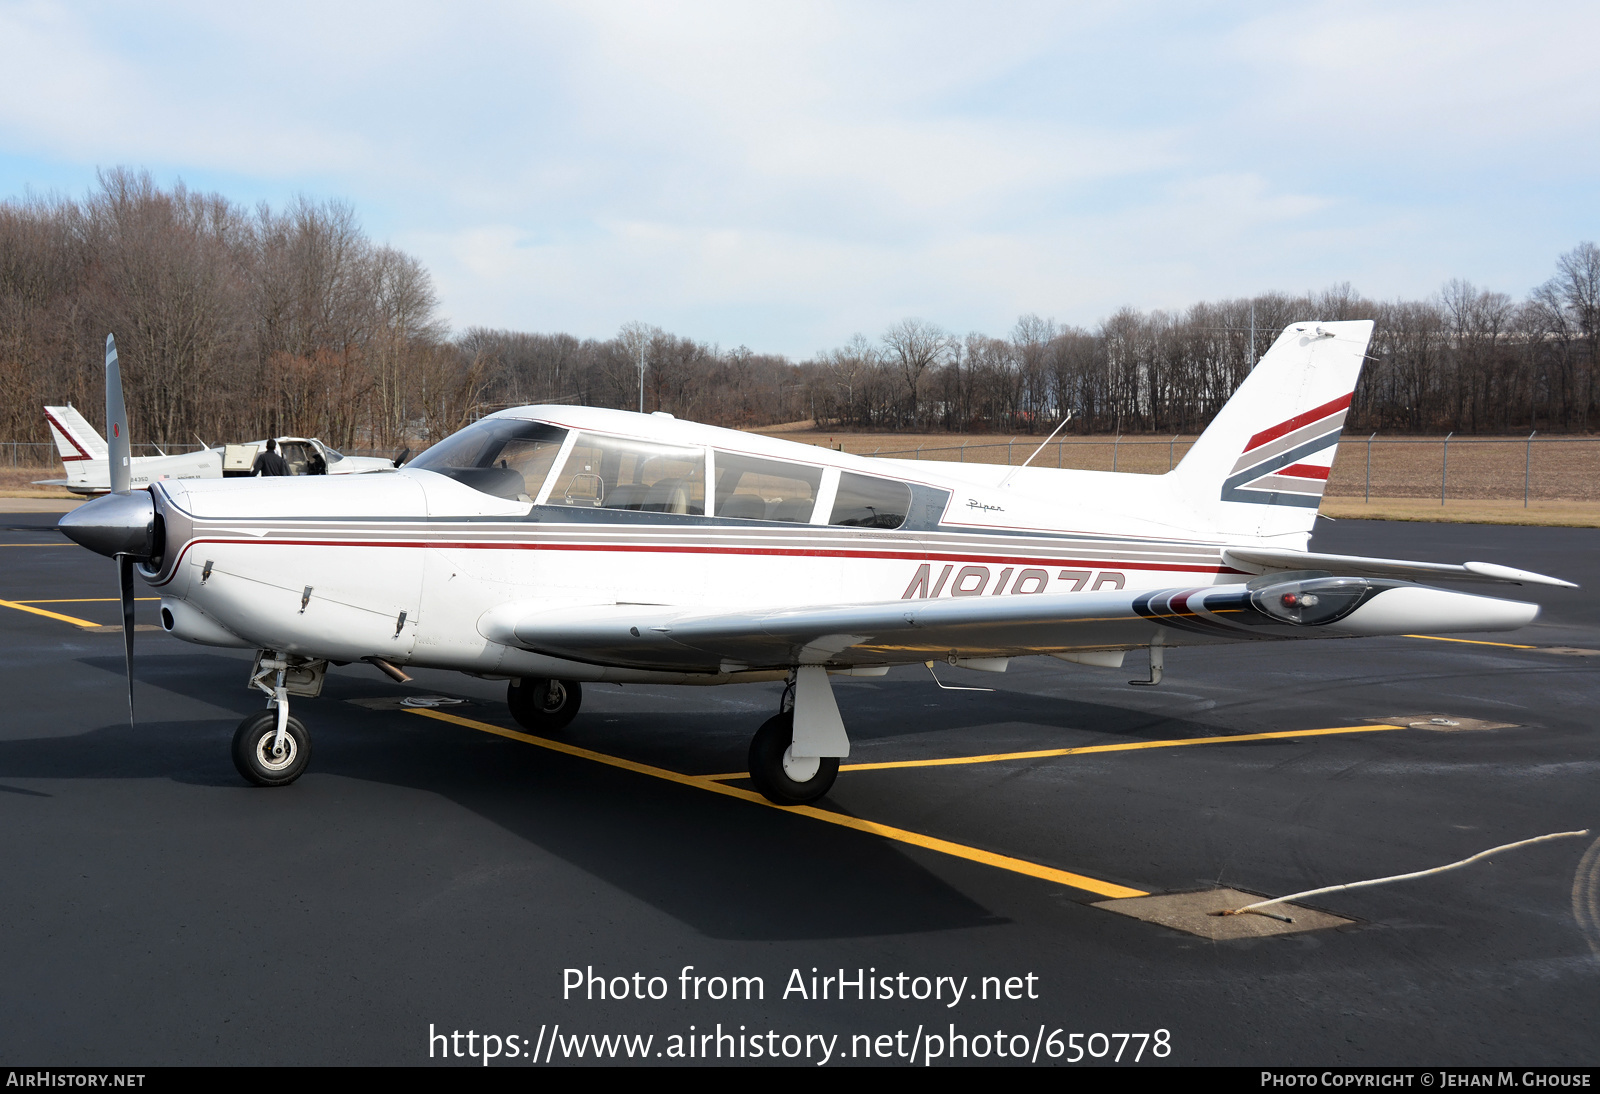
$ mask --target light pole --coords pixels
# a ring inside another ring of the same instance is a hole
[[[645,359],[645,341],[641,338],[638,344],[639,392],[639,413],[644,414],[644,385],[646,364]]]

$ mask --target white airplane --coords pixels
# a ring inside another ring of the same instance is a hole
[[[46,420],[64,466],[65,479],[43,480],[36,484],[64,486],[75,494],[93,495],[111,492],[107,442],[75,407],[69,406],[45,406]],[[263,440],[175,454],[130,458],[130,484],[136,488],[146,487],[154,481],[208,479],[249,476],[255,457],[266,444]],[[393,468],[394,462],[386,458],[346,456],[315,438],[282,437],[275,440],[293,475],[316,474],[348,474]]]
[[[287,697],[318,694],[327,665],[364,661],[403,681],[402,666],[423,666],[507,681],[510,713],[532,733],[556,733],[574,719],[585,682],[713,685],[786,679],[781,709],[756,731],[748,754],[751,780],[773,802],[798,805],[826,794],[851,747],[829,674],[882,675],[891,665],[934,661],[1003,672],[1011,658],[1041,654],[1080,664],[1120,667],[1127,650],[1149,649],[1149,685],[1160,682],[1166,648],[1228,642],[1513,629],[1534,620],[1538,606],[1419,584],[1426,579],[1575,587],[1558,579],[1487,563],[1444,564],[1312,553],[1306,548],[1372,327],[1369,321],[1298,323],[1286,329],[1179,465],[1165,476],[874,459],[654,415],[567,406],[532,406],[497,412],[433,446],[403,469],[358,477],[253,481],[164,480],[130,493],[125,440],[112,450],[116,492],[67,514],[60,528],[83,546],[118,559],[131,683],[132,569],[161,594],[162,627],[187,642],[259,650],[250,683],[268,696],[268,709],[242,722],[232,744],[239,772],[261,786],[291,783],[308,764],[311,744]],[[120,383],[108,338],[108,421],[122,422]]]

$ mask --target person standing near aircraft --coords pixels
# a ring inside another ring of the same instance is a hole
[[[289,476],[291,472],[287,463],[282,456],[278,454],[276,440],[269,438],[266,442],[265,450],[256,457],[252,469],[252,476]]]

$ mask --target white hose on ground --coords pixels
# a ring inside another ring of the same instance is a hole
[[[1430,869],[1400,875],[1329,886],[1262,901],[1216,914],[1233,915],[1255,912],[1272,905],[1298,900],[1333,892],[1373,886],[1423,877],[1459,868],[1501,852],[1542,842],[1563,838],[1587,836],[1590,830],[1586,830],[1552,833],[1488,849],[1456,862]]]

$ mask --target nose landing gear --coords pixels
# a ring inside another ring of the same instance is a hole
[[[289,785],[307,769],[311,754],[311,743],[305,725],[289,713],[289,693],[314,696],[320,693],[327,662],[279,655],[273,651],[262,650],[258,654],[248,685],[267,694],[268,708],[246,718],[237,727],[232,743],[232,758],[241,776],[254,785],[268,787]]]
[[[240,723],[233,738],[232,755],[236,768],[247,781],[259,786],[281,786],[294,782],[308,766],[311,753],[311,742],[304,726],[296,717],[286,716],[280,741],[277,710],[269,709],[252,715]]]

